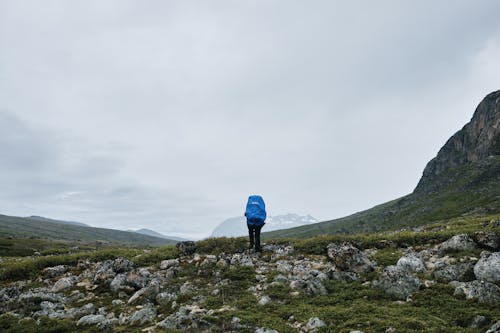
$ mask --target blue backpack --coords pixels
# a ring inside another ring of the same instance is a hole
[[[247,219],[247,224],[253,226],[262,226],[265,224],[264,222],[267,216],[265,209],[265,204],[261,196],[256,195],[249,196],[246,208],[245,215]]]

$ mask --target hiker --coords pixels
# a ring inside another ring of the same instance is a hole
[[[246,208],[245,215],[247,219],[247,224],[249,232],[249,236],[250,244],[249,249],[255,248],[255,252],[261,252],[260,241],[260,236],[261,228],[264,226],[266,217],[265,204],[261,196],[256,195],[249,196]]]

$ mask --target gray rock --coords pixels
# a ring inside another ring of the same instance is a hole
[[[368,256],[361,251],[350,243],[347,242],[340,245],[336,243],[330,243],[327,247],[327,253],[328,257],[332,260],[336,268],[341,271],[351,271],[359,274],[366,273],[373,271],[375,265],[368,257]]]
[[[433,274],[435,279],[440,282],[448,282],[455,281],[466,282],[471,281],[475,279],[474,274],[474,262],[464,262],[466,263],[461,263],[454,265],[443,266],[435,270]]]
[[[319,278],[311,278],[307,280],[306,281],[306,293],[312,295],[324,295],[328,294],[326,289]]]
[[[180,294],[184,295],[192,293],[195,291],[195,287],[189,282],[185,282],[180,288],[179,293],[180,291]]]
[[[258,302],[259,305],[264,306],[270,303],[271,301],[270,297],[266,295],[265,295],[263,296],[262,296]]]
[[[134,293],[129,299],[127,303],[128,305],[136,304],[145,300],[145,299],[154,300],[159,292],[159,282],[155,280],[153,280],[148,286],[141,289]]]
[[[164,270],[168,269],[172,267],[176,267],[179,266],[179,259],[168,259],[170,260],[165,260],[161,261],[160,265],[160,269],[164,269]]]
[[[102,324],[106,322],[107,320],[105,316],[103,315],[86,315],[79,319],[77,323],[77,326],[81,326],[94,325]]]
[[[301,332],[313,333],[317,332],[318,329],[326,326],[326,323],[317,317],[312,317],[314,318],[310,318],[306,324],[301,328]]]
[[[113,292],[117,293],[127,288],[126,284],[127,278],[126,274],[120,273],[122,274],[117,274],[113,279],[110,284],[110,287]]]
[[[485,333],[500,333],[500,320],[498,321],[488,329]]]
[[[73,276],[69,277],[64,277],[58,280],[54,285],[51,290],[51,291],[56,293],[70,289],[73,287],[76,281],[75,277]]]
[[[18,301],[24,303],[32,303],[36,301],[45,301],[58,302],[65,303],[66,299],[65,297],[59,294],[53,293],[37,292],[29,291],[24,293],[23,293],[18,296]]]
[[[405,300],[413,293],[422,288],[423,284],[421,280],[417,277],[412,274],[398,266],[387,266],[383,272],[378,280],[373,281],[373,286],[382,290],[389,295],[397,299],[401,300]]]
[[[438,251],[441,256],[447,253],[463,251],[468,251],[476,249],[477,247],[476,243],[466,234],[459,234],[461,235],[456,235],[452,237],[438,246]]]
[[[484,327],[490,323],[491,321],[490,319],[484,316],[480,315],[476,315],[471,321],[469,327],[474,328],[480,328]]]
[[[423,261],[417,254],[413,253],[409,253],[399,258],[399,259],[396,265],[404,270],[411,272],[417,272],[422,273],[426,271],[426,269],[425,265]]]
[[[360,280],[357,274],[352,272],[348,272],[338,271],[334,269],[330,269],[327,274],[330,279],[342,282],[352,282]]]
[[[58,266],[48,267],[42,270],[42,272],[45,276],[50,277],[55,277],[63,274],[67,272],[68,268],[67,266],[63,265],[56,265]]]
[[[284,283],[288,283],[288,278],[287,278],[284,276],[280,274],[276,276],[275,276],[273,280],[273,282]]]
[[[144,324],[153,322],[153,321],[157,314],[155,308],[152,306],[145,306],[144,308],[139,310],[134,313],[130,319],[130,324],[135,325],[144,325]]]
[[[470,282],[455,282],[457,281],[450,282],[450,285],[454,286],[455,290],[454,295],[462,295],[466,297],[466,299],[477,299],[481,303],[488,303],[494,305],[500,303],[500,287],[492,283],[484,281],[475,280]]]
[[[113,262],[112,267],[113,271],[117,273],[122,273],[127,272],[133,269],[135,265],[134,264],[133,262],[125,258],[121,257],[120,258],[116,258]]]
[[[474,267],[474,273],[477,279],[486,281],[500,285],[500,252],[490,253],[486,251],[481,252],[481,257]]]
[[[495,232],[489,231],[478,231],[473,234],[473,237],[474,241],[482,247],[484,247],[494,251],[499,250],[500,250],[500,235],[496,234]]]
[[[284,260],[280,260],[276,262],[276,270],[281,273],[285,274],[289,274],[292,272],[293,268],[293,267],[288,261]]]
[[[177,295],[175,293],[163,292],[161,293],[160,293],[156,296],[156,300],[159,305],[170,305],[171,302],[177,299]]]

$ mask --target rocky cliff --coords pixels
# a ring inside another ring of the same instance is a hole
[[[469,163],[477,163],[487,160],[490,156],[500,155],[500,90],[486,96],[477,108],[470,122],[450,138],[440,150],[437,156],[429,162],[424,170],[423,175],[414,192],[419,193],[439,190],[440,188],[448,183],[446,175],[446,171]]]

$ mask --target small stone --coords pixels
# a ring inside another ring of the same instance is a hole
[[[270,303],[271,301],[270,297],[266,295],[262,296],[258,302],[259,305],[264,306]]]
[[[161,261],[160,265],[160,269],[164,269],[164,270],[168,269],[172,267],[176,267],[179,266],[179,259],[172,259],[168,260],[165,260]]]

